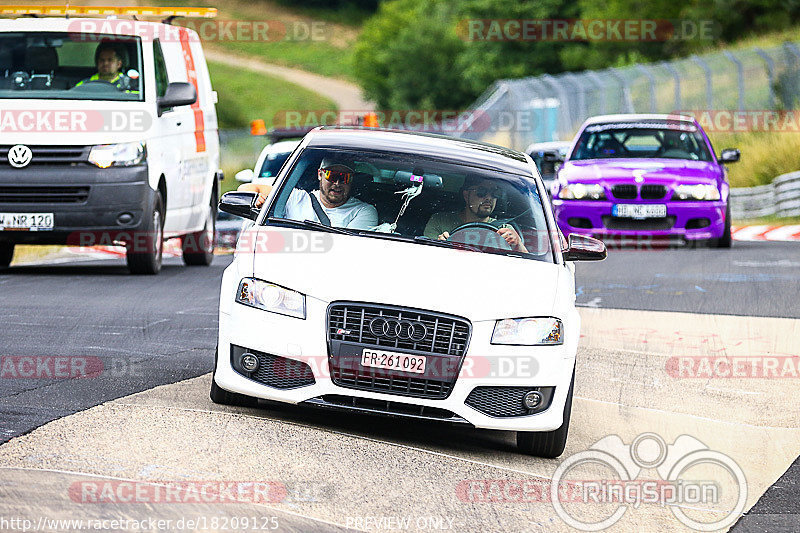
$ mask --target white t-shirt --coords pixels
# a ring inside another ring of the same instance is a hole
[[[333,208],[328,208],[320,202],[321,207],[330,219],[332,226],[355,229],[369,230],[378,225],[378,215],[375,207],[351,196],[343,205]],[[295,220],[306,220],[319,221],[313,208],[308,192],[301,189],[293,189],[287,201],[285,208],[285,218]],[[320,190],[311,192],[320,200]]]

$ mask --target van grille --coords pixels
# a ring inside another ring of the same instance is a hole
[[[88,152],[92,146],[34,146],[28,145],[32,152],[32,158],[29,165],[40,165],[63,164],[82,163],[88,161]],[[12,168],[8,160],[8,152],[13,145],[0,145],[0,166],[8,167]]]
[[[90,189],[88,186],[25,186],[21,187],[17,186],[12,187],[4,186],[0,186],[0,203],[24,204],[65,203],[84,203],[88,200]]]

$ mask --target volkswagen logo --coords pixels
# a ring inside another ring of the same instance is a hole
[[[369,323],[369,329],[372,334],[379,337],[419,342],[425,338],[427,334],[427,328],[423,323],[416,321],[381,316],[372,319]]]
[[[16,168],[22,168],[29,164],[32,158],[32,150],[27,146],[19,144],[10,148],[8,152],[8,160],[11,165]]]

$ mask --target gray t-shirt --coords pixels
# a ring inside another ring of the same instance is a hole
[[[355,229],[369,230],[378,225],[378,215],[375,207],[351,196],[343,205],[333,208],[328,208],[320,202],[321,207],[330,219],[332,226]],[[319,221],[313,208],[308,192],[301,189],[294,189],[290,194],[285,207],[285,217],[294,220],[306,220]],[[316,190],[311,192],[320,200],[320,191]]]

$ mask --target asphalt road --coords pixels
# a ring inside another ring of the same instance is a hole
[[[780,242],[750,241],[734,242],[733,249],[630,250],[610,250],[606,261],[594,263],[576,263],[576,282],[577,304],[590,307],[687,312],[691,313],[800,318],[800,306],[797,299],[800,294],[800,242]]]
[[[0,307],[4,315],[0,334],[0,355],[4,356],[0,386],[0,442],[31,430],[47,422],[122,396],[207,373],[213,369],[213,351],[216,343],[219,282],[223,270],[231,260],[229,256],[218,256],[211,267],[184,268],[179,258],[166,259],[162,273],[153,277],[130,276],[123,260],[12,268],[0,273]],[[55,378],[47,380],[48,375],[68,376],[74,364],[76,374],[83,367],[102,370],[95,375],[79,379]],[[35,378],[22,377],[33,369],[22,363],[21,356],[38,358]]]
[[[117,398],[211,372],[216,335],[219,278],[230,257],[221,256],[208,268],[185,268],[177,258],[168,258],[159,277],[130,277],[122,259],[56,265],[15,267],[0,273],[0,303],[4,314],[0,337],[0,355],[4,356],[0,386],[0,443],[27,432],[43,424]],[[606,262],[577,264],[578,304],[590,307],[657,310],[773,317],[800,317],[797,299],[800,289],[800,243],[737,242],[732,250],[612,250]],[[797,509],[800,471],[796,462],[737,526],[738,530],[768,530],[796,523],[796,515],[785,514],[787,509]],[[59,358],[101,369],[95,376],[74,379],[13,376],[21,357],[46,358],[37,371],[54,371]]]

